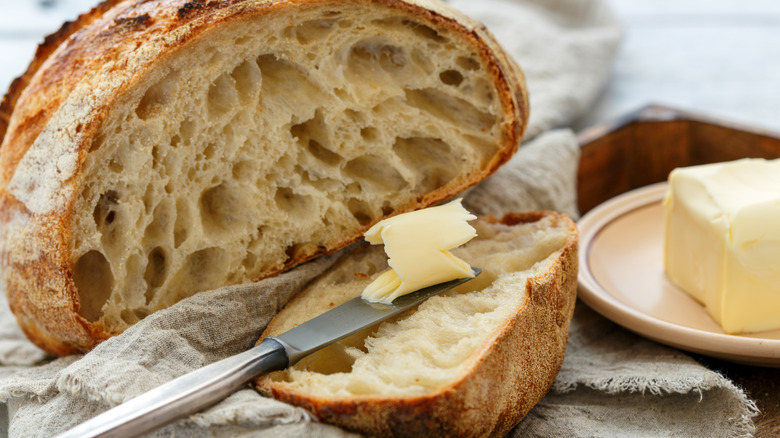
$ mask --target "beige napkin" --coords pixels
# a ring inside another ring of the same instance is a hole
[[[0,434],[16,437],[51,436],[186,372],[251,347],[270,318],[302,285],[331,265],[339,253],[306,264],[280,276],[257,283],[201,293],[144,319],[121,335],[104,342],[87,355],[50,359],[24,339],[16,326],[4,298],[0,298]],[[589,108],[606,80],[620,35],[619,26],[599,0],[458,0],[451,3],[486,23],[525,69],[531,94],[532,114],[526,143],[504,168],[465,195],[465,205],[479,214],[547,208],[576,216],[576,171],[579,148],[571,131],[561,129]],[[703,367],[684,354],[642,339],[616,326],[578,303],[564,365],[551,391],[512,432],[510,436],[749,436],[753,429],[751,418],[757,412],[754,404],[727,379]],[[253,390],[245,388],[211,408],[156,431],[150,436],[229,437],[348,436],[343,430],[316,422],[305,410],[265,398]]]

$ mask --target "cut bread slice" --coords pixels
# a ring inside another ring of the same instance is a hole
[[[424,302],[418,308],[371,329],[358,333],[307,357],[286,370],[272,373],[255,381],[260,393],[306,408],[322,421],[373,436],[501,436],[516,424],[547,393],[562,364],[576,297],[578,232],[570,218],[550,212],[509,214],[500,221],[485,217],[470,223],[477,229],[478,237],[452,253],[484,271],[476,279]],[[268,326],[262,337],[279,334],[359,295],[364,287],[387,267],[381,248],[365,246],[348,255],[292,299]]]
[[[432,205],[487,177],[515,152],[528,117],[527,98],[521,72],[496,43],[484,27],[437,1],[365,0],[231,1],[107,1],[45,40],[25,75],[14,83],[0,107],[0,222],[3,227],[0,251],[5,289],[12,309],[26,334],[37,344],[55,355],[87,350],[145,317],[201,290],[268,277],[318,255],[329,253],[359,239],[366,229],[386,216]]]

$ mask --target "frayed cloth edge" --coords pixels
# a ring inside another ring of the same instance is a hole
[[[68,393],[75,396],[83,395],[88,401],[99,402],[110,407],[116,406],[128,400],[128,398],[116,393],[110,394],[105,391],[85,383],[80,378],[67,374],[56,378],[55,383],[56,388],[61,392]]]
[[[585,387],[612,395],[622,393],[638,393],[644,395],[648,393],[652,395],[661,397],[667,395],[696,393],[699,397],[699,403],[703,400],[705,392],[721,388],[734,394],[741,409],[737,414],[727,417],[727,421],[734,426],[734,432],[728,436],[734,438],[753,437],[755,432],[755,426],[753,418],[759,415],[760,411],[755,402],[747,396],[743,389],[737,386],[729,379],[716,372],[709,372],[705,376],[671,380],[667,379],[632,377],[623,379],[607,378],[569,382],[555,381],[551,390],[563,394],[570,393],[581,387]]]
[[[563,394],[571,392],[582,386],[610,394],[627,393],[649,393],[653,395],[684,394],[695,392],[701,395],[703,391],[707,391],[719,387],[734,387],[731,381],[716,373],[712,372],[700,377],[691,377],[679,379],[653,378],[647,378],[636,376],[625,378],[618,378],[608,377],[564,382],[556,380],[553,385],[552,390]]]

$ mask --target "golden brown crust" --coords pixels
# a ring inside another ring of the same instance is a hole
[[[87,157],[94,136],[115,100],[133,86],[140,76],[195,38],[233,20],[296,4],[328,3],[324,0],[274,1],[237,0],[228,2],[199,0],[161,1],[108,0],[48,37],[40,47],[26,72],[11,85],[0,106],[0,222],[4,227],[0,251],[5,289],[12,308],[27,336],[45,350],[58,355],[87,351],[114,334],[98,324],[91,323],[80,316],[78,296],[72,277],[74,266],[70,256],[74,194],[83,178],[78,169]],[[428,206],[452,196],[485,178],[511,157],[519,144],[528,116],[527,92],[519,68],[507,57],[484,27],[432,0],[375,0],[380,3],[411,12],[467,36],[493,64],[495,81],[500,87],[500,98],[505,112],[512,114],[512,123],[503,131],[504,142],[490,164],[462,184],[445,186],[423,196],[395,213]],[[59,188],[65,202],[53,211],[36,212],[10,194],[8,186],[21,161],[44,130],[51,128],[53,122],[61,123],[57,129],[78,152],[77,170]],[[107,99],[92,103],[86,116],[64,122],[60,114],[63,106],[77,88],[101,82],[107,76],[114,78]],[[292,253],[283,270],[317,256],[332,252],[361,238],[361,233],[355,233],[328,247],[316,247]],[[129,65],[126,54],[148,49],[149,41],[156,41],[150,56],[139,64]]]
[[[461,379],[430,394],[418,397],[383,397],[379,396],[319,398],[308,393],[293,390],[270,379],[259,379],[256,383],[260,391],[282,401],[306,408],[322,421],[350,430],[375,436],[501,436],[514,427],[549,390],[562,364],[575,303],[578,265],[578,232],[575,224],[567,217],[553,212],[542,211],[526,213],[511,213],[499,220],[490,217],[490,222],[511,225],[535,222],[545,217],[553,217],[570,231],[568,239],[550,270],[530,279],[527,288],[529,299],[526,304],[501,331],[493,344],[485,346],[480,359]]]

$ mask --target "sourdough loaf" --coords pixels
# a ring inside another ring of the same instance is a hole
[[[306,408],[323,421],[372,436],[501,436],[514,426],[547,393],[562,364],[576,297],[578,232],[570,218],[550,212],[509,214],[500,221],[485,217],[469,223],[477,229],[477,237],[451,253],[484,271],[475,279],[429,300],[388,322],[349,337],[301,360],[291,368],[264,376],[255,382],[259,392]],[[348,255],[293,298],[268,326],[262,337],[277,335],[360,294],[365,286],[388,267],[381,248],[366,246]]]
[[[363,231],[386,216],[435,204],[483,179],[514,154],[529,114],[522,74],[481,25],[435,0],[165,1],[107,1],[46,39],[26,73],[13,83],[0,108],[0,207],[2,276],[9,303],[25,333],[40,346],[55,355],[87,350],[147,315],[202,290],[271,276],[322,253],[329,253],[359,239]]]

